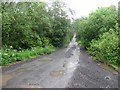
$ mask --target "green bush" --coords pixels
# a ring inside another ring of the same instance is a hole
[[[101,60],[105,62],[109,62],[110,63],[118,66],[118,62],[120,65],[120,61],[118,53],[118,48],[119,50],[118,43],[118,32],[112,29],[110,29],[110,30],[102,35],[101,34],[98,40],[93,39],[95,40],[91,40],[93,41],[90,43],[90,47],[88,49],[89,51],[96,59]]]

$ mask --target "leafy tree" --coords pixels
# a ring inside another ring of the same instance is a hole
[[[0,2],[0,49],[2,45],[2,11],[1,13],[2,9],[2,6]]]
[[[119,24],[120,20],[120,0],[118,3],[118,23],[120,29],[120,22]]]

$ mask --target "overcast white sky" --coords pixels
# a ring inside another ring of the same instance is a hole
[[[66,0],[67,5],[72,9],[75,10],[75,15],[73,16],[77,18],[83,16],[87,16],[91,11],[95,11],[98,7],[106,7],[112,5],[116,5],[114,6],[118,7],[118,3],[120,0]]]
[[[120,0],[62,0],[66,2],[67,6],[71,8],[71,9],[75,11],[74,18],[78,18],[82,16],[84,16],[82,17],[88,16],[89,13],[96,10],[98,7],[106,7],[112,5],[116,5],[114,6],[118,7],[118,3]],[[20,0],[21,1],[44,1],[49,2],[53,0]],[[15,0],[15,1],[19,1],[19,0]]]

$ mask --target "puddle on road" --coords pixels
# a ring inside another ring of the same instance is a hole
[[[66,73],[65,72],[64,70],[58,70],[50,72],[50,76],[57,77],[62,76]]]
[[[65,54],[66,59],[67,58],[71,58],[69,57],[73,56],[73,49],[68,49],[66,53]]]
[[[73,62],[64,62],[63,67],[68,68],[66,69],[73,68],[76,66]]]

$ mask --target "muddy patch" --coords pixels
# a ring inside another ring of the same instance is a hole
[[[2,83],[0,83],[0,87],[1,86],[7,85],[6,84],[10,79],[12,79],[12,75],[2,75]]]
[[[49,62],[53,60],[45,59],[43,60],[39,60],[39,62]]]
[[[28,71],[28,69],[26,68],[19,68],[13,72],[11,73],[14,75],[20,73],[22,73]]]
[[[29,83],[25,85],[20,85],[20,88],[43,88],[39,83]],[[32,89],[29,89],[32,90]],[[33,89],[34,90],[34,89]],[[40,90],[40,89],[39,90]]]
[[[50,76],[57,77],[62,76],[66,73],[65,72],[64,70],[58,70],[50,72]]]
[[[118,71],[114,68],[113,67],[101,62],[97,62],[99,66],[106,70],[107,70],[114,73],[114,74],[118,74]]]

